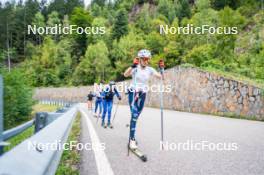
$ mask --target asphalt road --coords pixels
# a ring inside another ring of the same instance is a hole
[[[161,150],[160,143],[160,109],[144,108],[143,112],[139,119],[137,128],[136,137],[139,143],[139,147],[148,157],[148,161],[144,163],[131,153],[127,157],[127,150],[128,134],[129,130],[125,125],[129,123],[130,117],[129,106],[119,106],[114,124],[114,129],[105,129],[100,126],[100,120],[97,124],[96,120],[86,108],[85,104],[80,104],[80,108],[82,113],[82,127],[81,142],[86,143],[101,143],[105,144],[105,150],[100,149],[86,150],[82,152],[81,175],[93,174],[108,175],[189,175],[209,175],[213,174],[222,175],[264,175],[264,122],[235,119],[205,115],[164,110],[164,130],[165,150]],[[200,148],[203,143],[204,149]],[[210,148],[206,145],[210,145]]]

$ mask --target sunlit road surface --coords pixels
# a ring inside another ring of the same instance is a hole
[[[127,150],[128,134],[129,130],[126,126],[130,120],[130,114],[129,107],[119,105],[113,125],[114,129],[109,128],[105,129],[100,126],[101,120],[97,121],[90,111],[88,111],[85,104],[80,104],[80,108],[82,115],[82,127],[81,142],[96,144],[101,143],[105,144],[106,150],[86,150],[82,151],[81,174],[90,174],[109,175],[113,174],[120,175],[158,175],[162,174],[167,175],[198,175],[196,174],[209,175],[214,174],[223,175],[227,174],[234,175],[264,175],[264,123],[255,121],[226,118],[167,110],[164,111],[164,139],[165,145],[164,150],[161,150],[160,143],[160,110],[152,108],[144,108],[143,112],[138,121],[136,136],[139,147],[148,157],[148,162],[143,162],[131,153],[127,157]],[[191,150],[191,145],[198,145],[196,151],[193,147]],[[205,146],[203,150],[200,149],[203,142]],[[115,112],[116,106],[113,106],[113,113]],[[220,145],[218,151],[215,145]]]

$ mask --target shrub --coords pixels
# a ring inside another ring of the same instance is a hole
[[[1,69],[0,72],[3,76],[4,82],[4,128],[7,129],[29,120],[31,112],[32,112],[32,106],[34,102],[32,98],[33,93],[32,88],[28,86],[27,79],[19,69],[14,69],[10,72],[5,71],[7,70]]]
[[[185,62],[195,64],[195,65],[200,67],[202,63],[209,60],[213,58],[213,50],[211,46],[209,45],[201,45],[203,46],[194,47],[184,58],[184,60]]]

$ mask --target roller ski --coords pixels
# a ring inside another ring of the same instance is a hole
[[[133,153],[144,162],[148,161],[147,160],[147,156],[146,155],[142,153],[142,151],[138,148],[137,143],[135,140],[130,140],[130,143],[128,145],[128,150],[132,152]]]
[[[108,123],[107,126],[108,127],[111,129],[113,129],[113,125],[110,123]]]
[[[107,128],[107,126],[103,121],[101,124],[101,127],[106,128]]]

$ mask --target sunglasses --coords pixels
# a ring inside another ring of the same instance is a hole
[[[140,58],[144,61],[149,61],[149,58],[148,57],[147,57]]]

